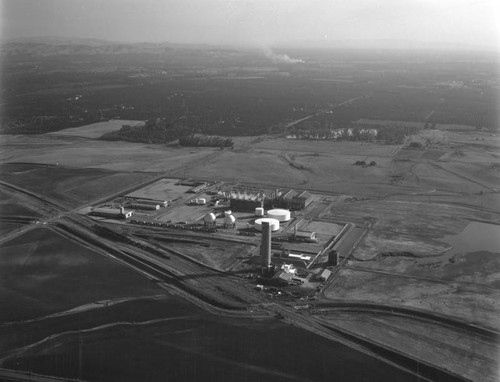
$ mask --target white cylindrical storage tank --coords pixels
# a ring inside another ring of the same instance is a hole
[[[264,216],[264,208],[260,207],[256,207],[258,208],[255,208],[255,215],[258,216]]]
[[[204,221],[207,223],[213,223],[216,219],[216,218],[215,214],[211,213],[207,213],[204,217]]]
[[[199,198],[198,200],[198,204],[203,205],[205,205],[207,201],[205,198]]]
[[[234,224],[236,220],[234,216],[233,215],[229,215],[225,217],[224,224],[229,226]]]
[[[231,210],[227,210],[225,211],[224,212],[224,216],[226,217],[232,215],[232,211]]]
[[[273,218],[260,218],[255,221],[254,226],[257,230],[261,231],[262,229],[262,223],[264,222],[268,222],[271,228],[271,231],[278,231],[280,227],[280,224],[278,220]]]
[[[267,213],[268,218],[270,218],[275,219],[281,222],[285,222],[290,220],[291,218],[290,211],[285,209],[271,209],[273,210],[268,210]]]

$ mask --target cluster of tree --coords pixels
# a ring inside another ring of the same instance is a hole
[[[164,118],[157,118],[149,120],[143,125],[136,126],[124,125],[120,130],[107,133],[101,136],[101,139],[106,140],[118,140],[145,143],[165,143],[173,141],[182,137],[188,134],[188,130],[185,126],[178,124],[173,124],[169,122]]]
[[[378,164],[375,161],[371,161],[369,164],[365,163],[367,162],[363,160],[361,161],[357,161],[353,164],[360,166],[368,166],[366,165],[372,166],[376,166]]]
[[[179,144],[183,146],[194,146],[201,147],[199,146],[216,147],[233,147],[233,142],[231,138],[225,138],[217,136],[212,136],[192,134],[187,136],[183,136],[179,138]]]
[[[422,143],[418,142],[411,142],[407,147],[414,149],[419,149],[423,147]]]
[[[316,129],[312,128],[305,131],[296,129],[290,132],[289,135],[299,139],[323,139],[349,141],[376,141],[391,144],[399,144],[404,142],[405,137],[416,133],[418,128],[414,126],[390,125],[371,125],[363,126],[356,125],[337,129]]]

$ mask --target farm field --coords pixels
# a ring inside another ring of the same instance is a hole
[[[16,230],[18,230],[22,228],[22,225],[20,224],[14,223],[0,222],[0,233],[1,235],[5,235]]]
[[[410,376],[402,370],[390,365],[381,368],[381,361],[344,346],[277,320],[251,320],[243,318],[227,318],[201,313],[196,309],[190,314],[171,314],[165,319],[137,323],[121,322],[106,328],[98,326],[89,331],[55,336],[36,346],[24,349],[3,360],[2,367],[25,370],[28,366],[34,372],[49,374],[56,368],[61,377],[91,380],[124,381],[144,380],[146,374],[150,380],[160,380],[167,375],[174,380],[213,380],[230,382],[243,376],[252,380],[267,382],[307,380],[312,381],[323,381],[325,376],[381,382],[389,379],[393,381],[406,381]],[[297,343],[307,344],[310,357],[304,358],[304,350]],[[278,352],[284,347],[288,348],[287,352]],[[176,311],[176,305],[170,304],[171,309]],[[79,358],[84,366],[79,368]],[[125,354],[128,362],[122,362]],[[274,357],[278,354],[279,363]]]
[[[38,228],[27,232],[16,238],[2,244],[0,248],[0,298],[3,304],[0,313],[0,322],[30,319],[60,312],[97,301],[119,298],[147,296],[163,293],[161,289],[144,277],[106,257],[60,236],[47,228]]]
[[[3,181],[7,182],[49,198],[69,207],[75,207],[111,193],[116,193],[123,189],[145,181],[153,177],[155,173],[141,172],[132,172],[122,173],[114,171],[91,168],[69,168],[60,166],[38,165],[14,163],[0,165],[0,172]]]
[[[14,197],[5,193],[0,191],[0,216],[11,215],[31,216],[35,217],[39,217],[40,213],[36,210],[32,209],[28,206],[21,203]]]

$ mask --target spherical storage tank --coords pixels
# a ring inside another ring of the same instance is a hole
[[[261,219],[257,219],[254,224],[255,229],[259,230],[260,232],[262,229],[262,223],[264,222],[268,222],[271,228],[271,231],[278,231],[280,227],[280,224],[278,220],[273,218],[259,218]]]
[[[215,221],[216,220],[216,216],[212,213],[207,213],[204,217],[204,221],[207,223],[211,223]]]
[[[285,222],[290,220],[291,218],[290,211],[285,209],[274,209],[267,211],[267,214],[268,218],[269,218],[275,219],[281,222]]]
[[[226,225],[230,225],[234,224],[236,219],[235,218],[233,215],[227,215],[224,220],[224,224]]]

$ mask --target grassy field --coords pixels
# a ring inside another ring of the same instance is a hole
[[[39,217],[40,213],[32,209],[16,200],[16,198],[11,195],[5,193],[0,191],[0,216],[11,215],[31,216],[35,217]]]
[[[2,305],[0,312],[0,322],[23,320],[63,311],[91,302],[122,297],[135,297],[161,293],[161,289],[142,276],[125,267],[90,250],[64,238],[45,228],[37,228],[5,243],[0,248],[0,298]]]
[[[181,148],[162,145],[154,145],[92,140],[73,137],[51,136],[47,134],[40,136],[3,136],[3,150],[0,154],[1,163],[12,162],[27,162],[53,164],[78,168],[85,168],[89,167],[105,169],[115,171],[127,171],[164,172],[179,168],[214,151],[210,148]]]
[[[412,127],[423,128],[425,123],[423,122],[414,122],[406,121],[388,120],[366,119],[361,119],[355,122],[361,125],[389,126]],[[474,126],[455,124],[436,124],[435,128],[439,130],[444,130],[467,131],[475,131]]]
[[[234,137],[234,150],[221,150],[209,148],[183,148],[161,145],[151,145],[120,142],[106,142],[48,135],[33,137],[6,136],[5,148],[0,157],[3,161],[54,163],[75,167],[89,167],[120,171],[166,172],[172,176],[210,178],[220,180],[313,189],[340,194],[366,195],[375,197],[416,192],[429,192],[433,190],[468,193],[490,192],[500,186],[500,178],[490,162],[495,161],[495,148],[500,147],[498,138],[482,132],[461,133],[425,130],[411,139],[424,142],[429,138],[430,146],[419,150],[399,150],[399,146],[370,143],[300,140],[292,140],[268,137]],[[376,161],[376,166],[354,166],[355,161]]]
[[[230,269],[241,261],[241,258],[247,257],[251,252],[255,250],[255,246],[243,244],[213,240],[209,240],[209,247],[196,246],[191,244],[175,243],[169,243],[168,247],[186,254],[195,259],[210,266],[223,270],[227,270]]]
[[[143,198],[159,200],[173,200],[179,198],[180,195],[182,195],[192,188],[191,186],[175,185],[179,181],[176,179],[168,179],[164,178],[157,181],[147,186],[126,195],[129,197],[138,198]]]
[[[498,363],[497,356],[500,350],[499,346],[494,344],[483,337],[460,332],[444,331],[441,325],[415,319],[395,317],[389,314],[358,312],[342,312],[336,311],[331,314],[323,313],[321,318],[328,322],[351,332],[361,334],[363,337],[409,354],[413,357],[432,364],[437,364],[460,375],[475,381],[493,382],[498,380]],[[457,337],[461,338],[457,342]]]
[[[498,329],[500,328],[500,290],[491,288],[482,284],[471,284],[466,282],[445,280],[437,278],[427,277],[428,272],[421,272],[418,276],[408,275],[402,272],[398,274],[381,274],[365,268],[358,268],[352,269],[348,267],[338,273],[334,282],[325,294],[328,299],[355,301],[365,301],[376,303],[409,307],[443,314],[476,324]],[[499,265],[496,261],[495,266],[498,272]],[[487,269],[485,273],[489,274],[492,270]]]

